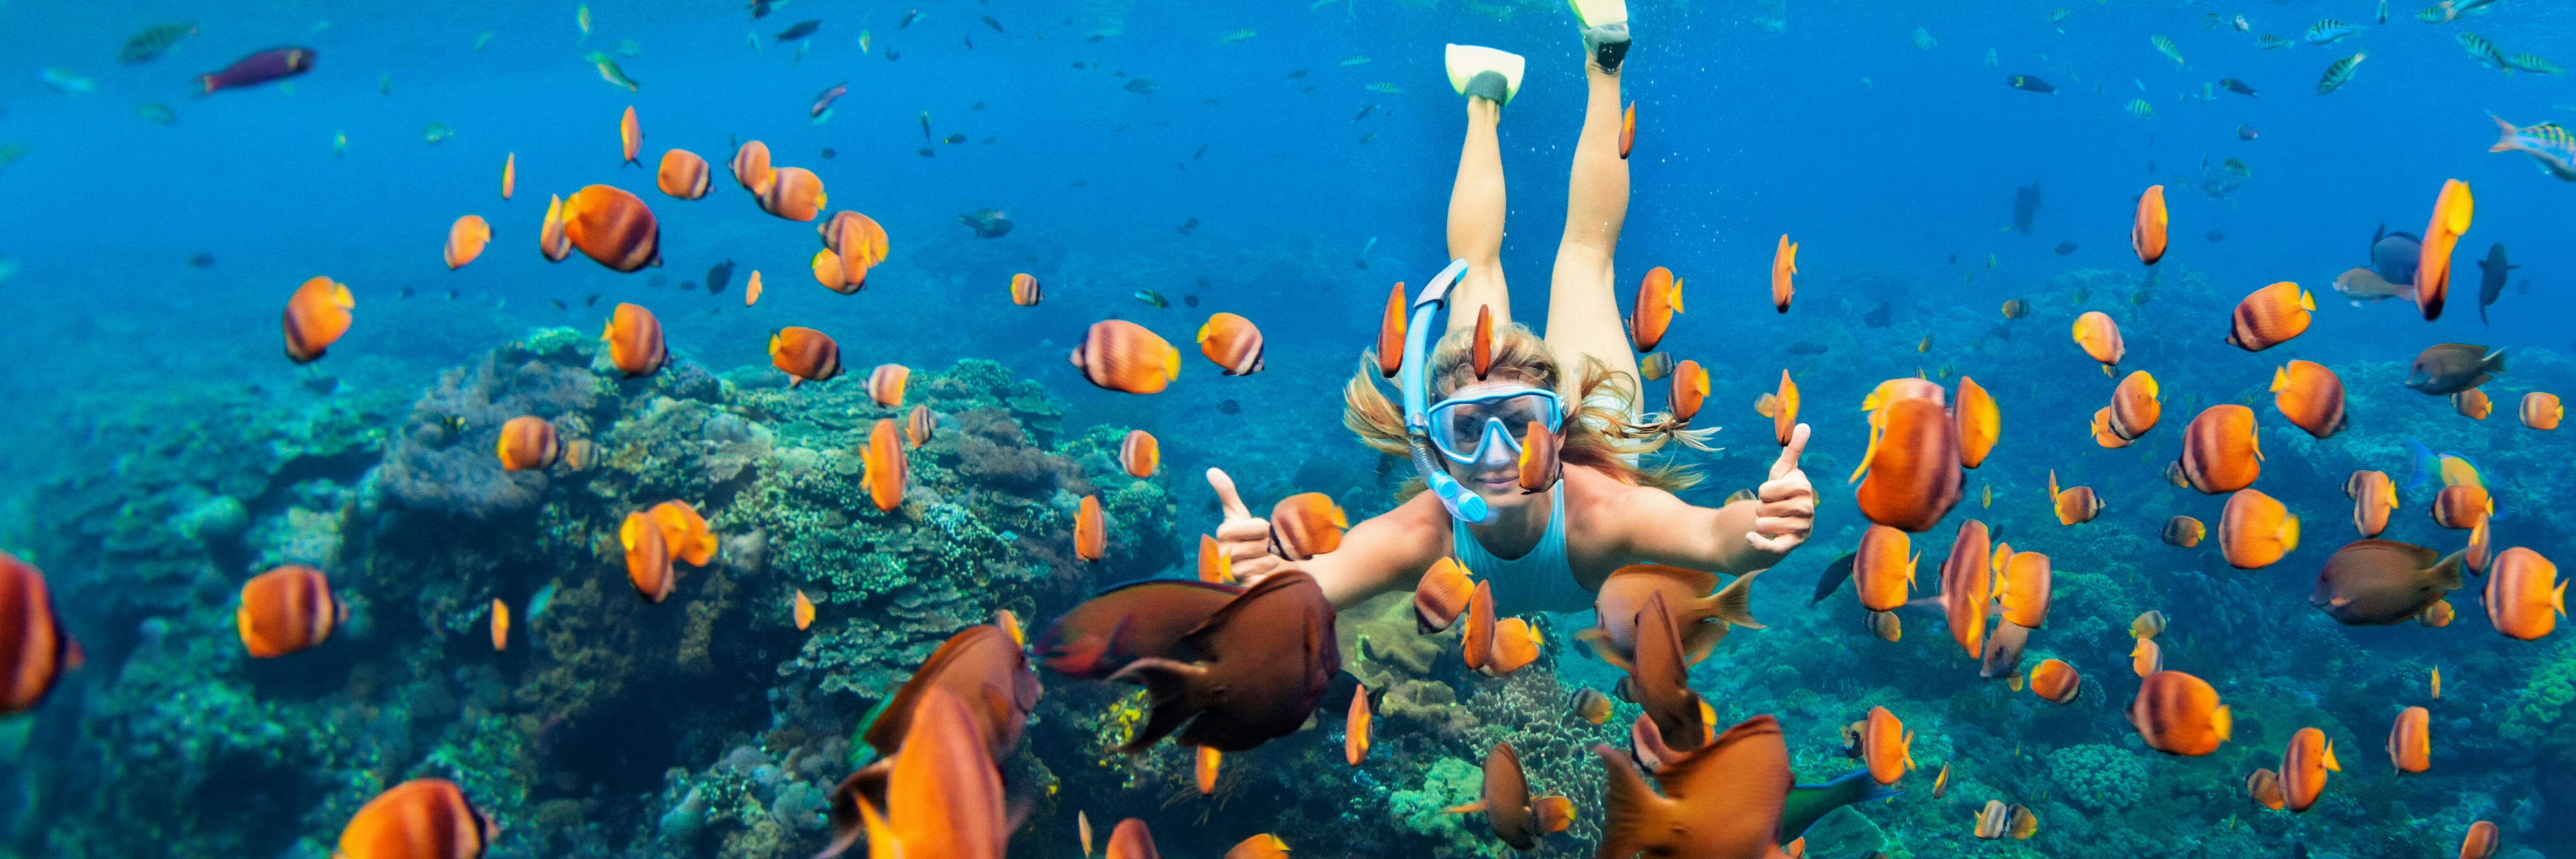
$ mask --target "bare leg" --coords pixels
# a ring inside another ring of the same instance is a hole
[[[1585,118],[1570,171],[1569,203],[1565,228],[1552,274],[1545,340],[1562,367],[1566,397],[1576,395],[1586,357],[1597,358],[1614,371],[1638,379],[1638,366],[1616,303],[1613,259],[1629,198],[1629,170],[1617,150],[1622,113],[1618,73],[1605,71],[1588,57],[1585,62],[1588,91]]]
[[[1451,257],[1468,261],[1470,268],[1451,289],[1449,331],[1473,327],[1479,305],[1491,306],[1497,327],[1510,323],[1508,289],[1498,260],[1506,213],[1506,189],[1500,156],[1497,130],[1502,108],[1492,100],[1473,96],[1466,98],[1467,128],[1448,211],[1447,246]]]

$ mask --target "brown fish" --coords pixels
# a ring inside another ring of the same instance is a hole
[[[1238,752],[1296,730],[1316,708],[1341,661],[1334,637],[1334,610],[1312,578],[1300,570],[1272,574],[1216,612],[1182,640],[1200,657],[1196,662],[1149,656],[1131,663],[1110,678],[1144,684],[1150,692],[1151,712],[1123,749],[1136,752],[1177,731],[1180,743]]]
[[[964,703],[979,745],[993,760],[1007,759],[1016,748],[1029,715],[1043,692],[1018,642],[999,626],[979,623],[959,631],[941,644],[884,703],[873,720],[861,729],[859,737],[882,756],[897,755],[913,730],[918,706],[934,689],[945,690]]]
[[[347,617],[347,609],[334,595],[325,574],[311,566],[285,565],[253,577],[242,587],[236,617],[239,636],[250,656],[257,658],[274,658],[316,646],[324,642]]]
[[[2399,501],[2392,479],[2384,472],[2365,470],[2354,472],[2345,483],[2345,492],[2354,502],[2353,522],[2363,538],[2377,537],[2387,527],[2391,511],[2398,509]]]
[[[1079,679],[1104,680],[1137,659],[1155,657],[1189,663],[1198,659],[1196,651],[1183,644],[1184,638],[1245,590],[1242,586],[1180,579],[1148,579],[1111,587],[1075,606],[1042,631],[1033,649],[1048,669]]]
[[[477,859],[483,856],[497,828],[489,816],[478,810],[453,782],[428,777],[405,782],[376,795],[359,809],[342,831],[333,855],[347,859]]]
[[[2126,712],[2130,721],[2148,747],[2170,754],[2199,757],[2215,750],[2231,736],[2233,723],[2230,709],[2221,702],[2214,688],[2198,677],[2180,671],[2160,670],[2142,677],[2140,690]]]
[[[1516,850],[1525,851],[1535,850],[1539,838],[1547,833],[1562,830],[1566,821],[1564,813],[1570,806],[1563,797],[1531,797],[1525,773],[1516,751],[1507,743],[1496,743],[1484,762],[1482,787],[1478,801],[1445,809],[1446,813],[1483,812],[1494,834]]]
[[[1627,697],[1641,705],[1644,717],[1652,722],[1658,742],[1671,751],[1686,752],[1700,747],[1708,741],[1710,725],[1704,720],[1702,699],[1688,687],[1687,666],[1683,659],[1679,629],[1660,593],[1649,596],[1633,623],[1638,631],[1633,661],[1624,684]]]
[[[2275,371],[2271,384],[2276,409],[2293,424],[2319,439],[2330,437],[2348,426],[2344,388],[2338,375],[2324,365],[2302,360],[2294,360]]]
[[[1751,614],[1752,581],[1761,571],[1738,577],[1723,588],[1717,588],[1718,577],[1710,573],[1665,565],[1637,564],[1616,569],[1602,582],[1596,597],[1597,626],[1577,632],[1576,638],[1589,643],[1603,660],[1624,670],[1633,665],[1637,631],[1636,620],[1648,599],[1660,596],[1680,632],[1685,664],[1696,664],[1707,657],[1733,627],[1764,628]]]
[[[2445,557],[2428,548],[2390,540],[2366,539],[2349,543],[2333,554],[2319,571],[2309,603],[2345,625],[2386,625],[2412,619],[2450,591],[2461,587],[2462,553]]]
[[[2490,380],[2494,374],[2507,371],[2503,349],[2490,350],[2482,346],[2458,343],[2442,343],[2425,348],[2411,363],[2405,385],[2428,395],[2445,396],[2474,388]]]
[[[1630,857],[1641,853],[1661,859],[1758,859],[1775,853],[1780,819],[1792,782],[1786,748],[1776,719],[1764,714],[1737,724],[1701,748],[1662,762],[1656,776],[1665,792],[1658,794],[1628,760],[1603,745],[1594,747],[1607,772],[1601,841],[1596,857]]]
[[[1987,679],[2005,678],[2016,682],[2023,651],[2027,645],[2030,629],[2008,621],[1998,623],[1993,631],[1986,636],[1985,647],[1980,659],[1980,677]]]
[[[2182,454],[2177,463],[2178,473],[2186,484],[2206,494],[2225,494],[2248,487],[2260,474],[2262,457],[2256,437],[2254,413],[2247,406],[2229,403],[2211,406],[2194,418],[2186,428]]]

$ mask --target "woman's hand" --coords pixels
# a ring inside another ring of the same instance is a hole
[[[1287,560],[1270,553],[1271,528],[1267,520],[1253,516],[1240,498],[1235,484],[1221,469],[1210,468],[1205,475],[1220,503],[1224,517],[1214,536],[1222,553],[1231,560],[1232,574],[1241,582],[1250,584],[1288,564]]]
[[[1799,467],[1799,460],[1810,437],[1810,427],[1802,422],[1794,430],[1790,440],[1770,469],[1769,479],[1758,488],[1754,530],[1745,536],[1752,546],[1765,552],[1785,554],[1802,544],[1810,535],[1813,527],[1814,495],[1810,482]],[[1220,494],[1230,498],[1230,491]]]

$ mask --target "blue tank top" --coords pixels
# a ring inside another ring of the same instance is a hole
[[[1482,546],[1465,522],[1452,519],[1453,555],[1477,578],[1489,582],[1498,616],[1536,611],[1579,612],[1592,609],[1596,595],[1576,582],[1566,555],[1564,492],[1562,482],[1551,491],[1549,522],[1544,536],[1528,553],[1516,559],[1499,558]]]

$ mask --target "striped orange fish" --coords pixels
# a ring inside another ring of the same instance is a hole
[[[510,625],[510,613],[507,603],[495,597],[490,604],[489,630],[491,642],[496,652],[502,652],[506,650]]]
[[[477,259],[489,243],[492,233],[489,223],[479,215],[469,214],[460,217],[452,224],[443,248],[443,259],[449,269],[454,270]]]
[[[2111,424],[2111,407],[2106,406],[2096,410],[2089,423],[2088,430],[2091,437],[2098,446],[2107,449],[2123,448],[2131,444],[2130,440],[2120,437]]]
[[[879,419],[872,428],[863,458],[863,484],[868,488],[872,502],[882,511],[892,511],[900,507],[909,482],[909,461],[902,445],[901,432],[893,418]]]
[[[252,577],[242,588],[236,618],[239,635],[248,653],[255,658],[272,658],[318,646],[347,618],[347,608],[334,596],[326,576],[314,567],[288,564]]]
[[[2287,804],[2278,774],[2273,770],[2266,768],[2257,770],[2248,776],[2245,788],[2250,799],[2260,806],[2273,810],[2280,810]]]
[[[2106,376],[2111,375],[2118,364],[2125,356],[2125,344],[2116,322],[2104,312],[2089,311],[2076,318],[2071,330],[2072,338],[2088,356],[2102,365]]]
[[[1512,617],[1497,619],[1494,611],[1489,581],[1478,581],[1471,593],[1463,623],[1461,642],[1463,658],[1468,667],[1488,676],[1505,676],[1535,661],[1544,640],[1523,618]]]
[[[630,514],[622,521],[618,537],[624,550],[624,562],[631,584],[646,602],[657,604],[667,599],[676,583],[672,554],[659,526],[641,510]]]
[[[2474,529],[2494,512],[2492,495],[2483,487],[2474,483],[2461,483],[2443,487],[2430,505],[2430,512],[2435,522],[2442,527],[2463,530]]]
[[[343,859],[478,859],[484,855],[496,828],[490,817],[478,809],[453,782],[427,777],[405,782],[382,792],[364,804],[343,829],[334,855]]]
[[[2233,492],[2249,486],[2260,475],[2262,456],[2256,439],[2254,414],[2250,408],[2236,404],[2219,404],[2207,408],[2192,420],[2185,429],[2182,454],[2173,467],[2179,483],[2212,495]]]
[[[1915,736],[1901,721],[1883,706],[1874,706],[1869,712],[1863,728],[1861,749],[1864,762],[1872,779],[1883,785],[1893,785],[1906,771],[1916,768],[1910,753],[1910,745]]]
[[[1675,421],[1685,424],[1692,419],[1704,404],[1711,391],[1711,377],[1707,370],[1694,360],[1685,359],[1676,365],[1670,378],[1668,410]]]
[[[297,364],[308,363],[322,357],[328,347],[342,337],[353,324],[354,299],[347,286],[324,276],[316,276],[302,283],[290,297],[283,315],[283,329],[287,355]]]
[[[2206,525],[2192,516],[2178,515],[2168,520],[2161,533],[2162,538],[2167,544],[2183,548],[2194,548],[2206,537]]]
[[[1917,533],[1931,528],[1962,498],[1963,484],[1956,428],[1937,393],[1938,387],[1932,385],[1933,396],[1905,396],[1879,403],[1871,422],[1881,428],[1864,459],[1865,475],[1855,493],[1859,508],[1870,521]]]
[[[622,158],[625,163],[640,163],[638,159],[641,151],[642,135],[634,106],[629,105],[624,111],[619,124]]]
[[[2074,525],[2089,522],[2096,518],[2107,505],[2090,486],[2078,486],[2061,490],[2053,468],[2049,473],[2048,487],[2054,513],[2063,525]]]
[[[556,428],[547,420],[533,416],[520,416],[509,420],[501,427],[496,453],[506,471],[545,469],[560,460],[563,450]]]
[[[2339,376],[2323,365],[2303,360],[2294,360],[2276,370],[2271,383],[2276,409],[2293,424],[2319,439],[2330,437],[2348,426],[2345,392]]]
[[[2299,336],[2308,328],[2315,305],[2313,295],[2291,282],[2277,282],[2250,293],[2236,305],[2231,314],[2231,331],[2225,342],[2249,351],[2262,351]]]
[[[2494,557],[2484,590],[2484,602],[2493,625],[2502,634],[2522,640],[2535,640],[2554,631],[2558,616],[2566,614],[2566,582],[2557,580],[2555,564],[2529,548],[2517,546],[2503,551]]]
[[[1293,561],[1301,561],[1332,552],[1339,547],[1342,535],[1349,525],[1346,513],[1328,496],[1318,491],[1288,496],[1275,504],[1270,517],[1272,549],[1281,556]]]
[[[1355,684],[1350,705],[1346,713],[1344,749],[1347,763],[1356,767],[1365,759],[1371,743],[1370,734],[1372,716],[1365,686]],[[1241,844],[1227,854],[1227,859],[1248,859],[1255,856],[1274,856],[1278,859],[1285,859],[1285,848],[1274,836],[1260,835]],[[1261,850],[1248,851],[1244,848],[1264,839],[1268,841]]]
[[[843,260],[830,249],[821,249],[810,258],[810,270],[819,284],[840,294],[852,294],[863,288],[864,281],[854,283],[848,279],[848,273]]]
[[[564,218],[564,201],[560,195],[551,195],[548,209],[541,223],[540,249],[543,257],[551,262],[559,262],[567,258],[574,249],[566,232],[566,222]]]
[[[1202,534],[1196,561],[1197,579],[1202,582],[1225,584],[1236,583],[1231,571],[1231,557],[1224,553],[1221,546],[1212,535]]]
[[[1863,606],[1871,611],[1892,611],[1908,602],[1919,555],[1912,551],[1907,532],[1889,526],[1873,524],[1866,528],[1855,551],[1852,573],[1856,591]]]
[[[1489,375],[1493,354],[1495,317],[1491,305],[1480,305],[1470,341],[1470,366],[1477,380],[1482,381]]]
[[[1376,364],[1383,378],[1395,378],[1400,370],[1405,346],[1408,304],[1405,298],[1405,283],[1398,282],[1392,286],[1373,350]]]
[[[2156,426],[2161,417],[2160,384],[2148,373],[2142,370],[2133,372],[2122,378],[2114,390],[2105,417],[2107,427],[2122,440],[2133,440],[2142,436]]]
[[[2482,389],[2473,388],[2450,395],[2450,399],[2457,413],[2474,420],[2483,420],[2491,415],[2493,407],[2491,399]]]
[[[2443,310],[2451,265],[2451,256],[2459,238],[2470,228],[2474,209],[2474,201],[2468,185],[2460,180],[2449,179],[2442,185],[2429,223],[2423,235],[2413,284],[2418,305],[2424,320],[2436,320]]]
[[[2161,670],[2143,676],[2139,692],[2128,708],[2128,719],[2148,746],[2164,753],[2186,756],[2202,756],[2214,751],[2232,734],[2233,720],[2229,709],[2206,681],[2185,672]]]
[[[2034,629],[2044,626],[2053,594],[2053,573],[2049,557],[2039,552],[2017,552],[2009,558],[2004,576],[2001,601],[2004,621],[2017,626]]]
[[[1122,441],[1118,456],[1123,471],[1136,478],[1149,478],[1158,470],[1160,461],[1158,440],[1149,432],[1139,429],[1130,431]]]
[[[769,182],[772,176],[769,150],[762,141],[754,140],[740,144],[729,165],[732,175],[743,188],[758,196]]]
[[[1103,320],[1090,327],[1083,342],[1070,351],[1070,362],[1081,370],[1086,380],[1101,388],[1135,394],[1153,394],[1163,390],[1179,375],[1180,363],[1178,351],[1161,337],[1135,323],[1123,320]]]
[[[2155,265],[2166,252],[2169,218],[2162,185],[2149,186],[2139,198],[2132,226],[2132,248],[2144,265]]]
[[[841,268],[841,279],[846,286],[838,289],[846,294],[864,287],[867,271],[884,262],[890,254],[889,239],[881,224],[862,213],[844,210],[835,213],[818,225],[818,233],[831,257]]]
[[[630,379],[654,373],[668,362],[668,353],[658,319],[649,309],[630,303],[620,303],[616,307],[600,338],[607,343],[611,361]]]
[[[1998,441],[2000,433],[2000,411],[1992,395],[1967,376],[1961,376],[1953,411],[1962,467],[1978,468]],[[1789,429],[1794,427],[1794,421],[1786,427],[1775,426],[1779,431],[1781,443],[1787,445]]]
[[[2484,820],[2479,820],[2472,823],[2465,836],[2459,852],[2459,859],[2491,859],[2497,853],[2500,843],[2500,831],[2495,823]]]
[[[706,520],[690,505],[683,501],[668,500],[649,508],[645,514],[662,536],[665,547],[672,558],[696,566],[706,566],[718,551],[718,541]]]
[[[1547,429],[1543,421],[1532,420],[1526,423],[1521,440],[1521,450],[1518,456],[1516,482],[1524,494],[1534,494],[1546,492],[1554,488],[1562,477],[1562,436]]]
[[[1778,387],[1775,392],[1764,395],[1758,399],[1755,406],[1757,413],[1772,420],[1778,444],[1785,446],[1791,441],[1801,405],[1799,391],[1788,371],[1783,369]]]
[[[1619,157],[1626,161],[1630,156],[1635,138],[1636,118],[1636,104],[1632,101],[1624,110],[1618,142]]]
[[[1953,637],[1971,657],[1982,656],[1987,619],[1996,569],[1990,565],[1990,553],[1997,550],[1987,526],[1979,520],[1969,518],[1960,525],[1949,554],[1940,567],[1940,604]]]
[[[656,178],[657,188],[667,195],[684,200],[702,199],[711,189],[710,165],[702,157],[683,149],[672,149],[667,151],[660,161]]]
[[[2223,557],[2232,566],[2242,569],[2262,568],[2276,562],[2298,546],[2301,521],[2279,501],[2257,490],[2245,489],[2231,494],[2222,512],[2218,529],[2219,543]]]
[[[2162,648],[2150,637],[2141,637],[2135,640],[2130,656],[2133,672],[2142,678],[2164,670]]]
[[[1098,561],[1105,555],[1107,536],[1101,505],[1096,495],[1086,495],[1080,501],[1073,528],[1074,545],[1077,556],[1084,561]]]
[[[936,429],[936,417],[927,404],[919,404],[909,413],[905,427],[905,437],[910,446],[914,448],[922,447],[932,440]]]
[[[1474,588],[1466,570],[1451,557],[1443,556],[1419,579],[1414,595],[1414,610],[1418,633],[1427,635],[1446,631],[1466,609]]]
[[[660,262],[658,220],[638,196],[613,186],[595,184],[583,188],[566,199],[561,215],[563,234],[571,245],[604,266],[620,272],[632,272]]]
[[[1798,246],[1784,234],[1778,239],[1771,268],[1771,297],[1777,313],[1787,313],[1794,295],[1793,277],[1797,271],[1795,259]]]
[[[2387,750],[2397,771],[2411,773],[2423,772],[2429,768],[2430,743],[2429,736],[2429,710],[2420,706],[2411,706],[2400,712],[2392,727],[2387,746]]]
[[[1653,352],[1669,328],[1673,315],[1683,312],[1682,279],[1675,277],[1669,269],[1659,266],[1650,269],[1640,282],[1628,321],[1629,333],[1636,350],[1641,353]]]
[[[2319,728],[2303,727],[2294,733],[2283,753],[2279,771],[2287,810],[2294,813],[2302,813],[2310,809],[2321,795],[2328,779],[2327,773],[2341,771],[2330,740]]]
[[[2353,521],[2361,536],[2367,538],[2376,537],[2387,527],[2390,513],[2399,506],[2399,500],[2391,478],[2382,471],[2355,471],[2347,480],[2345,487],[2346,495],[2354,501]]]
[[[1220,312],[1211,316],[1197,332],[1196,340],[1203,354],[1222,369],[1224,376],[1241,376],[1260,371],[1264,366],[1265,341],[1260,331],[1249,319],[1237,314]]]
[[[2547,431],[2557,429],[2564,416],[2564,407],[2559,397],[2551,393],[2534,391],[2525,394],[2519,404],[2518,415],[2522,424],[2528,428]]]
[[[867,389],[872,401],[881,407],[890,409],[900,407],[905,395],[910,369],[901,364],[887,363],[873,369],[868,380]]]
[[[1041,302],[1043,296],[1040,282],[1035,276],[1027,273],[1015,273],[1012,277],[1009,288],[1009,294],[1013,303],[1020,306],[1035,306]]]
[[[763,211],[788,220],[809,221],[816,219],[828,204],[828,197],[821,179],[809,170],[796,167],[777,167],[770,172],[768,181],[756,193],[757,202]]]
[[[2029,672],[2027,688],[2037,696],[2056,704],[2067,704],[2076,699],[2081,689],[2081,678],[2075,669],[2064,661],[2052,658],[2041,662]]]
[[[837,341],[819,330],[789,325],[776,331],[769,340],[767,350],[774,366],[788,374],[791,388],[805,381],[826,381],[844,373]]]

